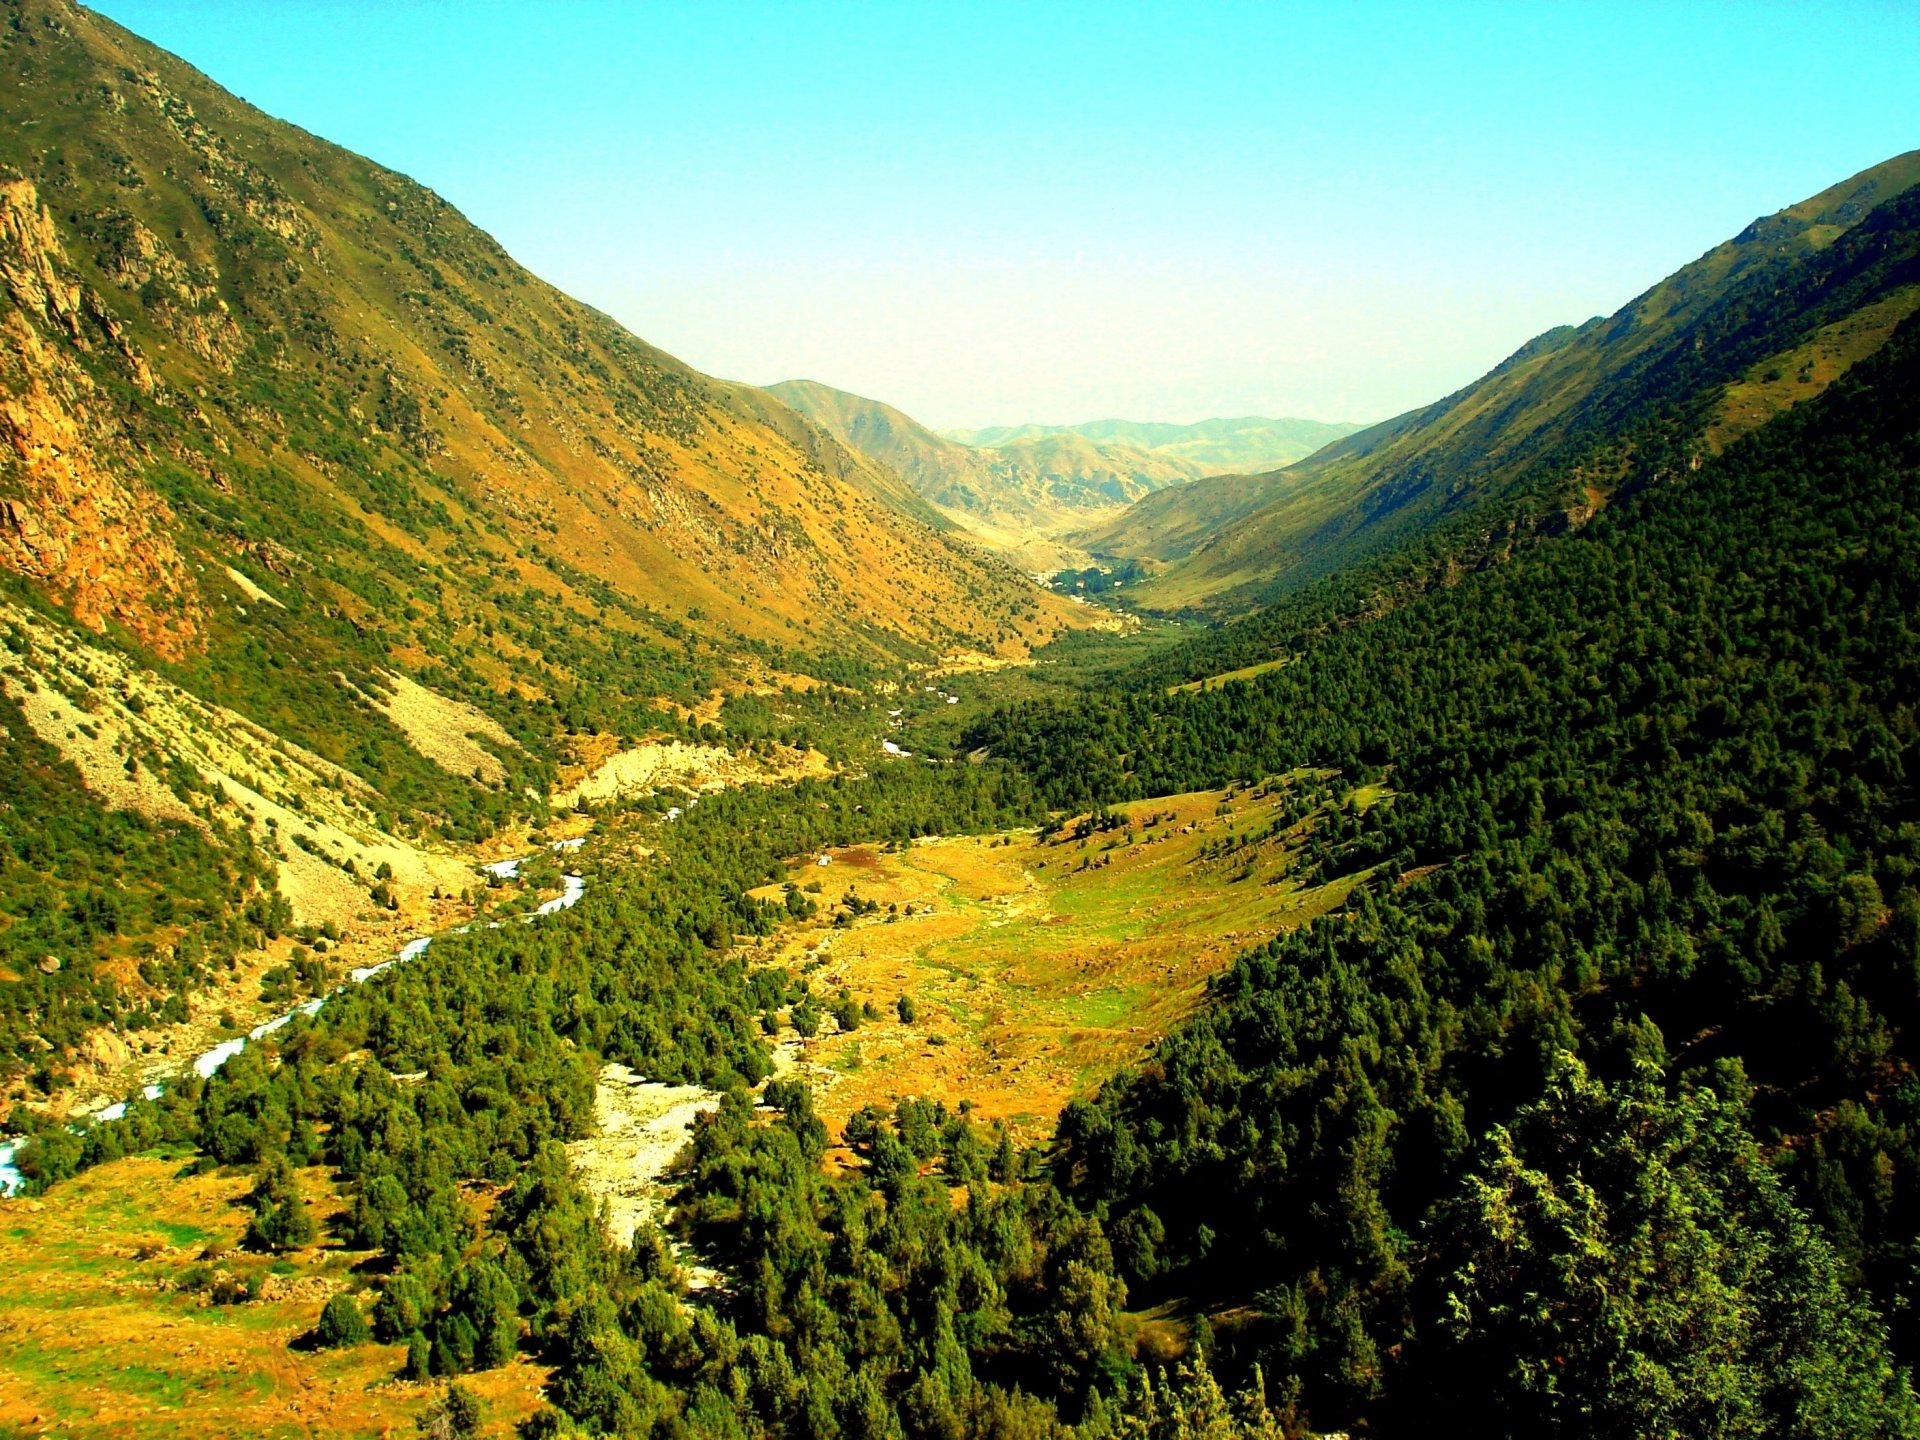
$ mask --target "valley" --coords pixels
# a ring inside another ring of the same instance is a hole
[[[1490,1437],[1920,1435],[1920,151],[1895,155],[1758,218],[1605,316],[1548,328],[1451,393],[1372,425],[1267,417],[933,428],[890,404],[811,380],[749,386],[701,372],[536,276],[434,189],[250,105],[183,60],[71,0],[7,0],[0,26],[0,781],[0,1436],[591,1436],[633,1440],[1401,1440],[1456,1412]],[[762,132],[748,106],[708,133],[683,116],[639,128],[687,187],[604,181],[591,198],[656,207],[620,257],[631,313],[776,336],[784,323],[746,271],[758,231],[859,270],[870,344],[940,316],[887,290],[917,169],[969,204],[964,167],[925,163],[881,124],[896,174],[852,203],[833,186],[864,150],[774,156],[716,207],[687,155]],[[1230,251],[1183,269],[1155,247],[1232,236],[1233,211],[1188,216],[1162,182],[1150,225],[1076,170],[1047,195],[1148,273],[1246,284],[1153,345],[1168,414],[1256,363],[1305,369],[1275,343],[1209,369],[1201,352],[1267,290]],[[1035,415],[1096,381],[1046,373],[1057,335],[967,312],[999,351],[953,373],[979,415],[1009,375],[1036,377]],[[1041,265],[1003,252],[991,286],[1059,289],[1095,358],[1143,319],[1078,297],[1108,274],[1089,239]],[[663,257],[692,210],[739,242],[706,292]],[[649,102],[673,77],[640,67],[605,104]],[[608,14],[610,35],[664,37],[662,15]],[[960,395],[917,365],[896,367],[903,395]],[[579,27],[542,16],[526,64]],[[981,275],[941,250],[958,307]],[[797,118],[832,112],[823,72]],[[1352,206],[1308,193],[1318,227]]]

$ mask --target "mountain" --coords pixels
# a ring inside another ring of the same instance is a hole
[[[1185,425],[1110,419],[1069,426],[1028,424],[972,430],[942,430],[941,436],[969,446],[1000,447],[1012,442],[1074,434],[1101,443],[1118,443],[1171,459],[1178,458],[1202,466],[1208,473],[1241,472],[1270,468],[1293,462],[1362,427],[1352,423],[1264,417],[1214,418]]]
[[[1079,551],[1058,544],[1058,534],[1119,511],[1140,497],[1193,480],[1206,471],[1197,461],[1117,440],[1099,440],[1067,429],[1041,430],[989,446],[962,444],[934,432],[890,406],[812,381],[796,380],[769,385],[766,391],[812,420],[847,448],[903,476],[915,492],[978,538],[1032,569],[1050,569],[1086,558]]]
[[[699,694],[746,646],[803,669],[802,654],[841,653],[875,661],[1021,646],[1058,625],[1020,576],[957,537],[953,525],[897,480],[756,391],[706,378],[530,275],[430,189],[251,109],[181,62],[84,9],[52,1],[18,6],[0,44],[8,85],[0,159],[0,264],[12,303],[0,349],[0,566],[83,625],[206,678],[229,666],[248,625],[268,613],[315,671],[445,667],[480,689],[563,702],[591,675],[636,695]]]
[[[1782,409],[1812,397],[1881,344],[1920,301],[1920,151],[1899,156],[1753,224],[1613,314],[1537,336],[1480,380],[1427,407],[1357,432],[1284,469],[1259,475],[1209,478],[1170,497],[1153,497],[1116,521],[1074,538],[1097,553],[1173,562],[1129,595],[1138,604],[1159,609],[1238,610],[1452,522],[1491,534],[1579,526],[1635,476],[1684,471]]]
[[[804,747],[834,724],[833,696],[955,653],[1012,657],[1074,622],[1074,609],[972,542],[902,482],[762,392],[705,377],[531,275],[431,189],[251,108],[181,61],[75,4],[25,0],[0,36],[0,630],[0,746],[9,780],[0,818],[0,1074],[18,1077],[50,1046],[56,1072],[87,1028],[132,1006],[143,1016],[290,928],[418,912],[473,881],[467,848],[509,825],[541,821],[564,765],[596,763],[623,737],[724,738],[723,691],[807,691],[754,735]]]

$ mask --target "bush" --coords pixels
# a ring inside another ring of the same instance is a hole
[[[367,1343],[371,1338],[371,1332],[358,1304],[351,1295],[343,1291],[332,1296],[324,1307],[314,1333],[315,1343],[322,1348],[343,1348]]]

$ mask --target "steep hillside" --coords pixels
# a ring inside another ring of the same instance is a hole
[[[1612,315],[1541,334],[1480,380],[1440,402],[1354,434],[1275,474],[1210,480],[1131,514],[1082,542],[1111,554],[1180,561],[1133,594],[1140,604],[1167,609],[1243,607],[1454,519],[1492,533],[1579,525],[1629,480],[1688,468],[1780,409],[1812,395],[1878,347],[1920,299],[1920,153],[1895,158],[1752,225]],[[1468,522],[1491,501],[1508,508]],[[1266,502],[1247,512],[1246,497],[1263,493]]]
[[[219,652],[235,586],[220,571],[281,575],[284,602],[338,612],[442,659],[462,625],[486,616],[488,591],[528,591],[531,602],[630,631],[628,639],[681,656],[689,643],[715,664],[741,640],[878,657],[1005,645],[1042,630],[1030,591],[1000,566],[943,537],[940,519],[863,461],[746,391],[710,381],[533,278],[428,189],[254,111],[184,65],[87,11],[51,0],[17,7],[0,49],[9,84],[0,154],[0,259],[13,302],[5,347],[4,559],[92,628],[111,626],[174,661]],[[524,640],[487,658],[498,682],[550,693],[565,664]]]
[[[429,189],[250,108],[181,61],[64,0],[23,0],[0,29],[0,639],[0,725],[13,779],[0,803],[0,1079],[46,1059],[55,1075],[87,1025],[175,1014],[180,992],[289,931],[419,910],[472,880],[469,847],[507,825],[538,821],[577,737],[684,732],[713,714],[714,691],[885,677],[956,652],[1014,656],[1071,621],[1071,609],[974,544],[904,484],[760,392],[707,379],[533,277]]]
[[[1135,1306],[1209,1313],[1221,1373],[1250,1372],[1301,1403],[1308,1430],[1430,1435],[1436,1395],[1488,1417],[1493,1435],[1920,1434],[1906,1377],[1895,1373],[1881,1414],[1872,1380],[1790,1402],[1836,1419],[1721,1426],[1693,1410],[1705,1365],[1727,1364],[1756,1410],[1794,1391],[1770,1339],[1728,1363],[1718,1307],[1768,1264],[1833,1271],[1832,1355],[1878,1340],[1880,1311],[1901,1366],[1920,1350],[1911,1297],[1919,1286],[1920,848],[1920,668],[1920,315],[1819,396],[1756,428],[1677,482],[1621,494],[1588,524],[1385,610],[1367,610],[1364,572],[1311,588],[1154,658],[1101,693],[1010,705],[970,729],[963,742],[1021,762],[1055,805],[1111,805],[1325,765],[1351,790],[1306,847],[1321,880],[1360,880],[1343,913],[1245,953],[1195,1023],[1157,1046],[1150,1063],[1062,1114],[1051,1175],[1107,1224]],[[1819,1303],[1763,1282],[1739,1302],[1738,1334],[1818,1334]],[[1726,1245],[1738,1275],[1667,1262]],[[1220,858],[1232,864],[1273,830],[1246,825]],[[1729,1228],[1700,1249],[1695,1224]],[[1233,667],[1221,685],[1179,683]]]
[[[1243,417],[1210,419],[1188,424],[1109,419],[1073,425],[1026,424],[971,430],[943,430],[943,437],[970,446],[1001,447],[1015,442],[1062,435],[1077,435],[1099,443],[1117,443],[1202,466],[1207,473],[1259,471],[1289,464],[1361,428],[1358,424],[1289,418]]]
[[[1190,554],[1228,526],[1262,510],[1279,493],[1289,472],[1282,470],[1256,474],[1209,475],[1177,490],[1164,490],[1143,498],[1118,514],[1071,533],[1072,542],[1094,556],[1167,563]]]
[[[1058,543],[1059,534],[1114,515],[1140,497],[1196,479],[1205,469],[1192,460],[1115,441],[1100,441],[1065,430],[1019,436],[993,447],[965,445],[943,437],[890,406],[811,381],[787,381],[768,387],[766,391],[814,421],[843,445],[907,479],[913,490],[974,536],[1031,569],[1051,569],[1086,559],[1080,550]]]
[[[1040,515],[1017,494],[1002,494],[993,480],[988,457],[941,437],[891,406],[808,380],[791,380],[765,387],[766,392],[810,420],[844,445],[904,478],[916,493],[944,508],[982,515],[995,510],[1039,523]]]

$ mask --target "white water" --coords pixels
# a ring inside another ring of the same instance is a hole
[[[298,1015],[315,1015],[337,989],[327,995],[312,997],[285,1013],[255,1026],[244,1036],[227,1039],[193,1059],[191,1069],[202,1078],[209,1078],[245,1049],[249,1040],[258,1040],[291,1022]],[[393,966],[413,960],[426,951],[432,943],[432,936],[421,936],[408,940],[389,961],[349,970],[347,983],[360,985]],[[574,907],[586,892],[586,880],[573,872],[562,876],[562,893],[522,918],[524,923]],[[26,1181],[13,1162],[19,1139],[0,1137],[0,1196],[14,1194]],[[480,867],[483,874],[502,879],[514,879],[524,862],[525,857],[491,863]],[[124,1119],[127,1102],[119,1101],[81,1118],[76,1124]],[[550,848],[558,854],[580,849],[583,839],[556,841]],[[164,1093],[161,1086],[150,1084],[142,1088],[143,1097],[152,1101]],[[454,933],[466,933],[471,927],[461,925]],[[501,922],[492,922],[489,928],[499,928]]]

